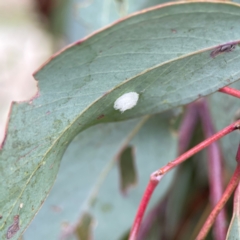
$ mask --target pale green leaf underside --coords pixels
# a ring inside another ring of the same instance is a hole
[[[210,96],[209,99],[210,108],[214,124],[216,128],[216,132],[222,129],[231,123],[239,118],[240,114],[239,109],[240,111],[240,99],[220,93],[215,94]],[[225,167],[229,167],[232,172],[236,167],[237,163],[235,159],[239,143],[239,133],[240,132],[236,131],[226,136],[220,140],[223,151],[222,151],[225,162]],[[240,83],[239,81],[231,85],[232,88],[240,89]]]
[[[240,204],[240,187],[239,183],[236,189],[235,189],[233,205],[233,214],[230,225],[229,226],[227,235],[226,240],[240,240]]]
[[[239,216],[236,215],[238,214],[233,214],[233,215],[230,226],[229,227],[227,236],[226,240],[240,240],[240,221]]]
[[[95,240],[107,239],[118,240],[125,233],[129,230],[136,211],[136,207],[139,203],[141,198],[150,174],[156,169],[164,165],[176,156],[177,139],[171,132],[169,118],[164,118],[162,114],[147,121],[140,131],[129,144],[135,148],[135,164],[137,172],[137,183],[135,187],[129,191],[127,195],[123,195],[120,190],[120,174],[117,165],[113,164],[116,160],[116,156],[127,137],[139,121],[139,119],[115,123],[101,124],[93,127],[81,133],[73,140],[64,154],[59,173],[55,184],[49,196],[38,214],[24,235],[24,240],[39,240],[46,239],[57,240],[60,234],[64,221],[72,224],[76,223],[84,211],[89,211],[97,224],[93,226],[93,234]],[[163,180],[160,187],[153,196],[150,205],[153,206],[166,192],[172,180],[174,172],[170,172]],[[99,190],[94,201],[89,201],[90,194],[98,186]],[[104,169],[110,164],[113,167],[107,175]],[[99,186],[99,183],[104,171],[106,176],[103,183]],[[54,211],[54,207],[60,207],[59,211]],[[89,202],[94,202],[93,206]]]
[[[39,83],[39,97],[30,104],[21,104],[13,106],[6,142],[0,154],[0,209],[3,217],[0,221],[1,237],[5,236],[8,227],[12,224],[13,216],[19,213],[19,203],[24,203],[20,218],[21,228],[13,239],[16,239],[29,223],[46,197],[55,179],[63,153],[70,142],[77,133],[99,122],[115,121],[122,120],[159,112],[190,102],[201,96],[209,94],[224,86],[240,79],[239,59],[240,47],[229,53],[222,54],[213,59],[209,54],[217,45],[240,40],[240,27],[239,23],[240,9],[238,5],[230,3],[178,3],[154,9],[127,19],[69,48],[54,58],[38,72],[35,76]],[[121,114],[113,108],[114,101],[123,94],[131,91],[139,93],[140,97],[136,107]],[[102,114],[106,117],[97,120]]]
[[[55,184],[49,196],[37,216],[31,224],[24,235],[25,240],[35,239],[33,240],[49,239],[53,240],[58,239],[63,228],[61,227],[63,222],[67,222],[73,225],[77,222],[83,212],[89,209],[88,203],[91,193],[96,191],[95,189],[101,190],[101,184],[99,183],[103,177],[102,175],[106,175],[105,170],[109,164],[113,160],[129,134],[139,121],[141,119],[135,119],[117,123],[100,124],[89,129],[81,133],[73,140],[64,154],[59,173]],[[58,206],[62,209],[58,212],[53,211],[53,206]],[[115,187],[119,193],[119,185],[118,181],[114,181]],[[110,199],[120,197],[108,192],[111,195]],[[104,185],[111,185],[111,183],[104,181]],[[95,222],[99,221],[94,215],[93,217]],[[121,230],[121,223],[118,222]]]

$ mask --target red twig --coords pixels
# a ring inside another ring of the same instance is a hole
[[[220,131],[209,138],[203,141],[194,147],[177,158],[174,161],[170,162],[165,166],[161,168],[157,171],[155,173],[156,176],[165,174],[165,173],[169,171],[181,163],[186,160],[190,157],[208,146],[212,143],[223,137],[228,134],[235,130],[240,128],[240,121],[236,121],[236,122],[228,126]]]
[[[195,102],[186,106],[186,108],[181,125],[179,130],[178,145],[178,156],[186,151],[188,147],[194,131],[198,118],[198,104]],[[152,209],[144,220],[140,229],[137,240],[141,240],[146,239],[147,234],[152,226],[153,222],[161,216],[161,219],[164,221],[165,216],[166,212],[166,205],[168,201],[171,192],[174,185],[171,185],[171,186],[168,191],[168,192],[162,200]],[[178,179],[180,172],[178,172],[175,176],[174,183]]]
[[[219,146],[217,142],[213,142],[207,149],[208,155],[208,168],[210,187],[210,201],[213,208],[218,202],[220,200],[223,193],[222,171],[222,167],[223,163],[222,161],[221,154]],[[205,137],[208,138],[213,135],[215,131],[206,100],[203,99],[197,103],[199,103],[198,107],[200,116],[202,123]],[[215,239],[220,240],[225,240],[227,230],[226,229],[226,214],[223,208],[217,217],[214,225],[213,232]]]
[[[161,220],[161,225],[164,225],[166,212],[167,203],[169,199],[169,195],[170,191],[168,191],[167,195],[152,209],[144,219],[144,220],[140,228],[139,233],[137,237],[137,240],[143,240],[147,239],[147,235],[149,232],[151,228],[154,223],[154,221],[159,220],[159,223]]]
[[[221,92],[235,97],[240,98],[240,91],[239,90],[228,87],[224,87],[220,89],[219,88],[219,92]]]
[[[207,235],[217,216],[222,209],[225,204],[230,197],[236,187],[239,182],[240,178],[240,164],[238,164],[234,173],[223,195],[221,199],[215,207],[207,219],[199,233],[196,239],[197,240],[204,240]]]
[[[158,170],[151,174],[151,177],[149,183],[140,203],[139,209],[138,209],[130,235],[129,240],[136,240],[139,228],[148,203],[155,188],[160,180],[164,174],[172,169],[190,157],[203,149],[208,146],[215,141],[235,130],[240,128],[240,121],[237,121],[215,134],[213,136],[197,145],[182,155]]]
[[[163,176],[155,176],[153,173],[150,178],[150,180],[147,187],[141,200],[140,205],[137,212],[130,235],[129,240],[136,240],[141,222],[147,206],[154,190]]]

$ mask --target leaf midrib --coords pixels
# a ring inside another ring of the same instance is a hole
[[[55,145],[61,138],[70,128],[87,110],[106,96],[105,94],[97,99],[91,104],[86,107],[61,133],[58,138],[57,137],[51,146],[50,144],[50,147],[43,156],[42,159],[36,168],[30,176],[18,198],[16,200],[7,217],[5,222],[9,219],[8,218],[12,212],[13,209],[16,205],[19,199],[20,199],[29,183],[37,171],[41,166],[44,161],[46,161],[47,157],[47,156],[51,151]],[[188,57],[193,56],[200,53],[211,50],[217,47],[219,45],[211,47],[210,47],[188,54],[164,62],[146,70],[138,74],[137,75],[126,80],[116,86],[109,91],[108,90],[108,94],[112,92],[123,85],[140,76],[159,67],[161,67],[165,65]],[[6,224],[4,223],[0,229],[2,229],[5,225]],[[80,127],[84,129],[84,126]]]

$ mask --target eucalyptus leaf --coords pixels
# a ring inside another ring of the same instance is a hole
[[[120,187],[120,176],[118,166],[116,159],[122,146],[125,142],[129,134],[140,120],[131,120],[119,123],[114,123],[95,126],[78,135],[71,144],[64,155],[62,165],[55,185],[44,205],[35,219],[24,235],[26,240],[35,239],[58,239],[64,222],[73,225],[87,212],[93,217],[93,231],[94,239],[118,239],[129,229],[143,192],[151,172],[164,165],[172,159],[176,157],[176,146],[177,138],[171,133],[170,117],[156,116],[149,120],[131,142],[131,146],[135,147],[135,162],[138,180],[136,186],[130,189],[126,194],[122,194]],[[172,180],[174,174],[174,170],[164,178],[160,189],[156,193],[151,203],[151,207],[161,197],[165,194]],[[57,205],[60,211],[55,210]],[[68,181],[70,185],[64,183]],[[70,175],[72,179],[69,182]],[[117,219],[115,222],[111,219]]]
[[[133,140],[131,144],[136,148],[136,164],[138,179],[137,186],[130,191],[126,196],[122,195],[120,191],[120,182],[118,188],[116,188],[116,182],[119,182],[119,177],[117,174],[118,170],[116,166],[109,174],[106,179],[106,181],[98,195],[97,200],[91,209],[98,222],[95,233],[95,239],[120,239],[129,229],[134,219],[136,211],[136,207],[140,202],[143,193],[149,179],[150,174],[155,170],[162,166],[166,165],[170,160],[176,158],[176,137],[173,136],[170,131],[170,127],[168,119],[162,120],[158,117],[150,119],[143,127]],[[155,192],[148,208],[149,209],[154,206],[159,199],[166,193],[174,175],[174,171],[168,174],[162,179],[161,186]],[[111,227],[108,226],[111,221]]]
[[[8,229],[16,215],[20,214],[20,229],[12,239],[17,239],[24,231],[41,206],[48,194],[56,177],[61,159],[68,145],[79,132],[99,123],[124,120],[165,111],[174,107],[183,105],[214,92],[220,88],[235,81],[240,78],[239,64],[240,48],[237,44],[240,40],[240,27],[239,23],[240,9],[239,4],[218,2],[180,2],[168,4],[145,11],[122,20],[111,26],[87,38],[76,43],[57,54],[34,75],[39,82],[39,95],[29,103],[13,104],[6,141],[0,155],[0,210],[3,217],[0,221],[0,238],[5,237]],[[139,94],[139,100],[134,108],[123,113],[114,109],[114,102],[122,95],[129,92],[135,92]],[[227,44],[234,41],[237,47],[231,52],[223,52],[213,58],[211,53],[219,48],[219,44]],[[18,208],[23,204],[23,209]]]
[[[231,225],[230,226],[228,231],[228,235],[226,239],[227,240],[239,240],[240,238],[240,220],[239,216],[236,216],[235,213],[232,217]]]
[[[227,235],[226,240],[239,240],[240,238],[240,184],[238,184],[238,186],[236,190],[235,189],[234,200],[233,215],[231,221],[228,231]]]

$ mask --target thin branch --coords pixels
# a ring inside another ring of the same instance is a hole
[[[162,175],[169,171],[183,162],[195,154],[221,138],[235,130],[239,129],[240,127],[240,121],[238,120],[220,131],[209,138],[203,141],[197,145],[180,156],[173,161],[169,163],[152,174],[154,174],[157,176]]]
[[[145,212],[150,199],[156,187],[163,176],[155,176],[153,173],[150,178],[150,180],[147,187],[141,200],[140,205],[137,212],[130,235],[129,240],[136,240],[137,238],[138,233],[139,229],[143,216]]]
[[[228,87],[224,87],[220,89],[217,91],[224,93],[235,97],[240,98],[240,91],[236,89]]]
[[[213,142],[207,149],[208,155],[208,173],[210,185],[210,201],[213,208],[218,202],[220,200],[223,193],[222,170],[223,163],[219,146],[217,142]],[[215,132],[213,124],[207,103],[205,99],[200,100],[198,106],[199,112],[203,127],[205,137],[208,138],[212,136]],[[213,232],[215,239],[220,240],[225,240],[227,230],[226,225],[227,220],[224,208],[219,214],[216,219],[216,221],[214,225]]]
[[[139,233],[137,237],[137,240],[143,240],[147,239],[147,235],[149,232],[152,226],[156,220],[163,222],[162,224],[164,224],[164,220],[166,213],[166,209],[169,198],[169,190],[165,197],[158,202],[156,206],[152,209],[144,219],[144,220],[140,228]]]
[[[205,223],[199,233],[196,239],[197,240],[203,240],[205,239],[207,235],[217,216],[224,206],[230,197],[234,190],[238,184],[240,179],[240,164],[238,164],[234,173],[221,199],[215,207],[207,219]]]
[[[178,140],[178,155],[182,154],[183,153],[187,150],[195,128],[198,120],[198,104],[195,102],[186,106],[186,109],[179,129]],[[145,217],[140,229],[138,237],[138,240],[141,240],[146,239],[148,232],[149,232],[152,225],[156,219],[158,219],[160,215],[162,220],[164,223],[164,220],[166,212],[166,205],[168,201],[170,194],[171,193],[176,181],[181,173],[178,171],[175,175],[174,180],[172,183],[170,188],[169,188],[167,193],[164,198],[159,201],[156,206],[152,209],[151,210],[146,217]]]
[[[207,139],[194,147],[174,160],[158,170],[151,174],[150,180],[149,183],[140,203],[133,225],[129,238],[129,240],[136,240],[138,233],[139,228],[144,214],[148,203],[154,190],[162,177],[165,173],[169,171],[193,155],[210,145],[210,144],[235,130],[240,128],[240,121],[237,121],[217,133],[208,139]]]

